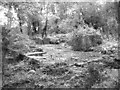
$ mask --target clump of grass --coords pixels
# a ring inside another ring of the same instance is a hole
[[[99,83],[100,83],[101,79],[101,76],[99,71],[96,67],[94,63],[92,63],[88,65],[87,74],[87,76],[85,78],[86,83],[85,84],[85,88],[91,88],[94,84]]]

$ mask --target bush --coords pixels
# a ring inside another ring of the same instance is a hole
[[[14,34],[12,32],[11,35],[9,39],[10,41],[9,47],[15,50],[17,50],[21,52],[25,52],[30,51],[30,46],[33,45],[34,47],[35,43],[35,42],[29,39],[29,36],[24,34],[20,34],[20,33],[12,35]]]
[[[108,30],[109,40],[112,39],[116,39],[117,41],[118,37],[118,25],[117,21],[114,17],[110,17],[109,19],[108,17],[107,24],[107,30],[106,28],[107,32]],[[113,38],[110,38],[110,34],[112,37]]]
[[[95,32],[95,30],[91,28],[85,29],[81,28],[81,29],[73,33],[71,40],[69,41],[68,42],[69,45],[73,47],[71,48],[76,51],[87,51],[91,49],[91,47],[92,47],[102,44],[102,39],[100,34],[99,33],[98,34],[96,30]]]

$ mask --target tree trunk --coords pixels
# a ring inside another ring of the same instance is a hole
[[[6,59],[5,59],[8,49],[7,48],[9,44],[9,42],[7,38],[7,33],[5,27],[2,27],[2,72],[4,75],[4,68],[6,63]]]

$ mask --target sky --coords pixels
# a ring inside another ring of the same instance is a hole
[[[4,13],[8,10],[4,8],[5,7],[0,6],[0,25],[4,25],[4,23],[7,23],[7,16],[6,18]]]

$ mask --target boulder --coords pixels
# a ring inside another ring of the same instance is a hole
[[[50,39],[50,44],[59,44],[59,38],[53,37],[49,37]]]
[[[42,38],[38,38],[40,37],[36,38],[33,38],[33,40],[34,40],[36,44],[43,44],[43,42]]]
[[[35,44],[49,44],[50,42],[50,38],[46,38],[48,37],[44,38],[36,37],[32,39],[37,43]]]
[[[51,37],[49,37],[50,39],[50,44],[58,44],[66,42],[69,38],[67,35],[68,34],[58,34],[56,35],[55,35]]]
[[[43,44],[49,44],[50,42],[50,38],[43,38]]]

